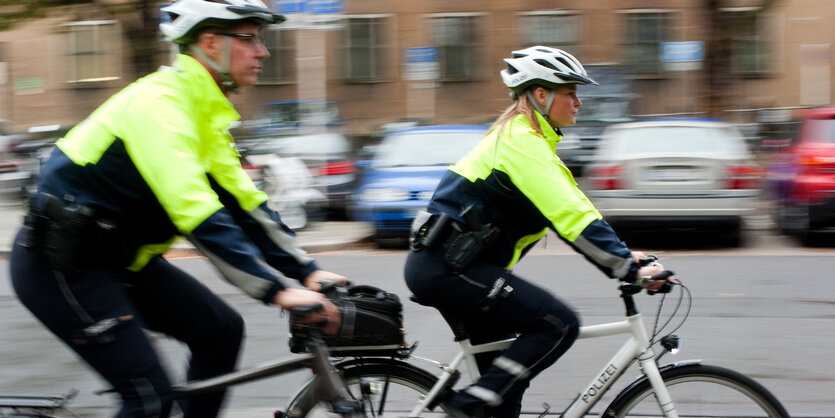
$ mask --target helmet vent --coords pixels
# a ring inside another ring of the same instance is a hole
[[[574,68],[574,64],[562,57],[556,57],[557,60],[564,65],[569,68]]]
[[[511,65],[508,64],[507,67],[507,73],[510,74],[514,74],[519,72],[516,68]]]
[[[546,60],[542,59],[536,59],[533,61],[540,65],[548,68],[555,71],[559,71],[559,69],[551,63]]]

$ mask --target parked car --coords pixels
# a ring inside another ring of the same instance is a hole
[[[39,167],[38,160],[34,154],[34,149],[30,151],[28,147],[32,135],[8,120],[0,119],[0,196],[4,199],[18,199],[26,196],[33,191],[37,180]]]
[[[791,145],[773,157],[768,176],[770,197],[775,199],[775,218],[780,229],[785,233],[796,236],[805,243],[810,243],[810,239],[815,231],[821,231],[835,226],[835,106],[809,110],[804,114],[796,137]]]
[[[487,131],[488,127],[481,125],[438,125],[412,128],[389,133],[381,141],[369,166],[366,170],[353,197],[350,212],[353,219],[373,223],[376,238],[406,237],[416,213],[427,206],[435,188],[449,165],[453,164],[477,144]]]
[[[326,199],[324,194],[313,186],[313,178],[302,160],[297,157],[281,157],[275,154],[256,154],[244,157],[241,165],[259,189],[265,192],[268,196],[268,205],[274,210],[278,212],[283,222],[292,229],[297,230],[305,228],[311,219],[316,219]]]
[[[330,132],[316,134],[272,137],[250,140],[243,143],[242,151],[253,165],[260,166],[254,160],[264,160],[264,158],[250,158],[259,155],[276,155],[282,158],[296,158],[303,162],[312,177],[312,187],[325,196],[324,200],[311,201],[311,203],[321,204],[321,209],[336,217],[344,217],[348,199],[356,186],[357,172],[353,156],[353,145],[345,134]]]
[[[281,135],[297,135],[306,133],[306,130],[331,128],[344,122],[339,117],[338,105],[332,100],[320,101],[294,101],[287,101],[269,102],[262,105],[256,112],[253,118],[243,123],[243,129],[246,136],[257,138],[270,137]]]
[[[577,116],[577,124],[570,127],[561,127],[564,137],[557,145],[557,154],[574,175],[578,176],[582,174],[584,166],[592,161],[596,149],[606,127],[613,123],[632,121],[631,110],[635,95],[632,91],[632,80],[629,76],[628,69],[620,65],[610,64],[592,64],[585,67],[589,75],[601,85],[595,86],[583,86],[578,89],[577,93],[583,104]]]
[[[605,132],[592,163],[587,167],[585,191],[607,221],[617,229],[661,229],[684,228],[692,230],[711,230],[725,235],[729,244],[739,245],[744,217],[755,212],[760,193],[760,169],[754,162],[742,136],[734,125],[711,119],[662,119],[611,125]]]

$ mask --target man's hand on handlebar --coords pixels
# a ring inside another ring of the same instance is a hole
[[[337,307],[321,293],[306,289],[294,288],[287,288],[277,293],[273,299],[273,303],[287,309],[300,306],[319,304],[323,308],[311,313],[300,322],[304,323],[309,323],[326,322],[322,329],[325,334],[335,335],[339,332],[341,319]]]
[[[323,270],[315,270],[304,279],[303,283],[306,288],[313,291],[319,291],[321,288],[321,282],[325,281],[334,283],[338,286],[346,286],[348,282],[347,278],[341,275],[331,272]]]

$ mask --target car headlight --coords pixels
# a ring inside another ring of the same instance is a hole
[[[374,202],[403,201],[409,199],[410,195],[408,191],[396,188],[372,188],[370,189],[366,189],[361,195],[360,199],[365,201]]]

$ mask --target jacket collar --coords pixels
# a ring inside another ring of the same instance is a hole
[[[543,138],[549,145],[552,150],[556,150],[556,145],[561,141],[563,136],[559,128],[552,127],[544,117],[534,110],[534,114],[536,118],[536,123],[538,123],[543,134]],[[532,123],[522,114],[516,116],[514,122],[519,122],[526,128],[535,133]]]
[[[240,119],[240,116],[232,104],[220,89],[208,70],[196,59],[186,54],[179,54],[174,63],[174,69],[180,71],[186,80],[189,87],[189,92],[200,105],[199,111],[205,116],[207,122],[213,130],[226,130],[231,122]]]

